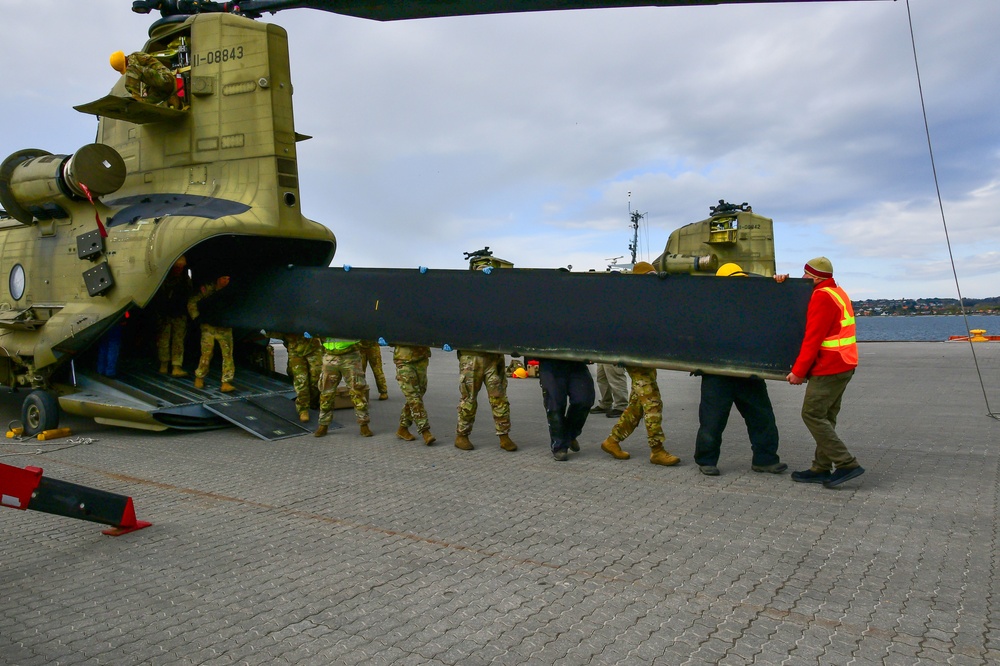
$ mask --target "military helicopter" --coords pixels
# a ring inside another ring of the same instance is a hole
[[[14,389],[30,389],[21,411],[26,435],[56,427],[61,410],[105,423],[157,430],[216,426],[228,397],[159,375],[140,342],[150,339],[151,303],[174,264],[184,256],[196,284],[231,275],[233,284],[205,312],[206,319],[243,330],[309,331],[393,342],[644,364],[659,367],[780,376],[800,337],[808,291],[794,286],[769,294],[760,280],[752,297],[741,281],[665,280],[626,284],[613,277],[514,268],[488,280],[460,271],[328,268],[337,248],[332,231],[301,215],[296,144],[307,137],[295,132],[287,35],[281,27],[256,20],[264,14],[292,8],[309,8],[379,20],[578,8],[720,4],[709,0],[617,2],[561,1],[389,2],[249,0],[238,5],[194,0],[134,0],[133,12],[160,12],[142,49],[170,68],[183,95],[182,109],[156,105],[129,95],[123,76],[106,96],[74,108],[99,118],[96,141],[66,155],[35,149],[19,150],[0,164],[0,250],[8,279],[0,294],[0,383]],[[720,204],[710,218],[675,231],[655,263],[662,276],[711,275],[720,262],[739,261],[752,273],[774,274],[772,223],[745,206]],[[547,308],[545,317],[508,318],[504,326],[482,324],[496,318],[490,304],[501,296],[516,310],[519,297],[541,294],[572,303],[586,317],[596,317],[610,299],[622,308],[613,321],[595,323],[617,333],[568,335],[557,327],[559,308]],[[122,322],[129,334],[121,355],[132,364],[123,378],[100,377],[91,367],[100,340]],[[241,403],[290,394],[288,385],[265,371],[240,373]],[[742,330],[766,329],[773,344],[716,344],[704,333],[728,322]],[[651,310],[669,336],[629,330],[628,321]],[[757,319],[722,302],[769,303]],[[316,294],[324,294],[325,312],[316,307]],[[279,417],[274,432],[290,432]],[[775,331],[774,321],[785,322],[785,331]],[[454,295],[442,305],[441,292]]]

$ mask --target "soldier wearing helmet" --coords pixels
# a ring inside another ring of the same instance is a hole
[[[667,466],[675,465],[681,460],[664,449],[665,437],[662,427],[662,400],[657,382],[655,368],[625,366],[632,381],[632,385],[627,406],[612,429],[611,433],[601,445],[601,449],[613,457],[622,460],[630,458],[630,454],[620,448],[620,442],[633,433],[641,417],[645,423],[651,453],[650,463]],[[649,262],[637,262],[631,272],[636,275],[656,275],[655,269]]]
[[[507,381],[505,355],[501,353],[457,350],[460,371],[459,378],[460,400],[457,408],[458,416],[456,431],[455,447],[462,450],[474,450],[470,437],[476,417],[478,392],[485,385],[495,425],[495,432],[501,448],[506,451],[517,451],[517,446],[509,434],[511,428],[509,400],[506,393]],[[488,247],[478,252],[466,254],[470,261],[470,270],[484,270],[488,268],[510,266],[514,264],[493,257]]]
[[[718,465],[723,433],[734,403],[745,422],[752,449],[751,470],[758,472],[779,474],[787,470],[787,464],[781,462],[777,453],[779,439],[773,409],[764,380],[758,377],[736,377],[704,373],[702,377],[699,410],[699,429],[696,437],[694,457],[701,473],[707,476],[719,476],[720,472]],[[737,263],[726,263],[718,269],[716,275],[722,277],[747,277],[747,273]]]

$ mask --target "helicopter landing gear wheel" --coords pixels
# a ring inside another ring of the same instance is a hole
[[[21,419],[24,430],[23,434],[27,436],[33,436],[43,431],[57,428],[59,421],[59,406],[56,396],[48,391],[39,389],[31,392],[25,399],[22,405]]]

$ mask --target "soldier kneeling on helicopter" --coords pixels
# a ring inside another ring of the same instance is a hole
[[[110,55],[110,65],[125,77],[125,88],[134,99],[156,105],[164,104],[174,109],[182,109],[183,105],[177,94],[177,86],[175,74],[155,56],[142,52],[135,52],[127,56],[121,51],[117,51]]]

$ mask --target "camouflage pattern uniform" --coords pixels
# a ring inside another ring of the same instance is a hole
[[[318,422],[320,426],[328,426],[332,422],[335,394],[342,377],[350,392],[350,397],[353,404],[357,423],[366,426],[370,421],[367,398],[364,390],[367,386],[362,369],[362,359],[357,340],[342,340],[334,338],[326,338],[322,344],[324,350],[322,362],[322,371],[318,385],[320,393],[320,413]]]
[[[460,401],[458,407],[458,417],[457,434],[467,436],[472,432],[477,409],[477,397],[480,389],[485,383],[498,436],[509,434],[511,426],[509,401],[506,395],[507,379],[505,371],[505,359],[504,354],[458,351],[460,375]]]
[[[627,438],[636,428],[641,417],[645,422],[650,447],[663,446],[665,438],[662,426],[662,401],[656,379],[656,369],[640,367],[625,367],[632,381],[628,405],[611,431],[611,438],[619,443]]]
[[[176,81],[174,73],[155,57],[143,52],[135,52],[128,56],[125,74],[125,88],[133,98],[153,104],[160,104],[168,99],[176,93]]]
[[[300,334],[293,334],[282,333],[271,335],[281,339],[287,351],[288,365],[288,374],[292,379],[296,397],[295,402],[297,410],[300,414],[308,412],[310,408],[316,408],[319,404],[319,382],[322,371],[324,350],[321,344],[317,338],[308,338]]]
[[[176,274],[170,272],[154,299],[153,306],[157,318],[156,343],[158,359],[161,364],[171,363],[174,367],[179,368],[183,365],[184,351],[188,317],[187,304],[193,293],[193,287],[186,269]]]
[[[217,341],[222,354],[222,383],[231,383],[235,374],[235,368],[233,356],[233,344],[232,329],[205,323],[201,323],[200,359],[195,374],[197,378],[203,379],[207,376],[214,351],[214,347]],[[195,320],[199,317],[198,302],[217,292],[217,286],[213,283],[204,285],[188,302],[187,307],[191,319]]]
[[[364,340],[360,342],[360,347],[362,358],[362,373],[365,373],[368,365],[371,366],[375,379],[377,389],[380,396],[387,395],[387,387],[386,378],[384,372],[380,347],[377,341],[369,340]]]
[[[412,423],[416,424],[418,432],[422,433],[429,430],[429,419],[423,403],[423,396],[427,389],[427,368],[431,352],[430,348],[425,346],[411,346],[397,345],[394,350],[393,359],[396,369],[396,378],[406,401],[400,416],[400,427],[406,429]]]

